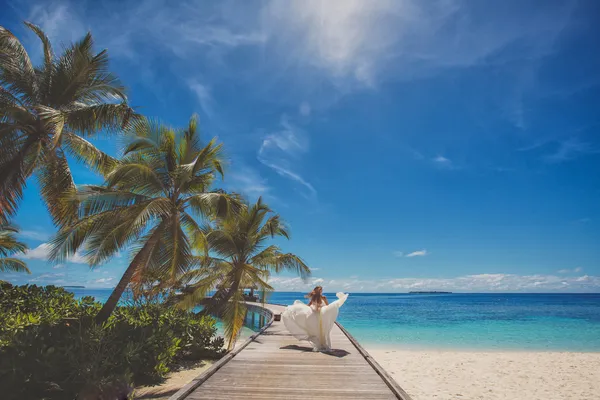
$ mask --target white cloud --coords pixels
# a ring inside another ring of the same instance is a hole
[[[91,282],[94,284],[103,284],[108,283],[114,280],[114,278],[113,277],[109,277],[107,278],[103,278],[97,279]]]
[[[299,175],[279,165],[270,162],[263,158],[259,158],[259,161],[265,165],[271,168],[280,175],[291,179],[295,181],[305,187],[309,191],[307,197],[312,198],[316,197],[317,192],[315,188],[311,184],[305,180]]]
[[[43,260],[47,261],[50,253],[51,245],[48,243],[43,243],[33,249],[28,250],[22,255],[19,257],[26,259],[32,259]],[[86,264],[87,262],[83,256],[79,253],[76,253],[66,261],[73,263]]]
[[[420,290],[441,290],[457,292],[592,292],[598,292],[600,288],[600,276],[565,277],[550,275],[481,274],[446,278],[400,278],[363,280],[354,278],[333,279],[319,278],[311,278],[305,282],[298,278],[276,277],[271,278],[269,282],[279,291],[308,291],[318,283],[328,292],[346,291],[351,292],[378,292],[382,293],[397,292],[404,292]]]
[[[48,240],[51,236],[52,235],[46,232],[33,230],[21,230],[19,233],[20,236],[24,238],[36,240],[40,241],[44,241]]]
[[[214,99],[220,93],[220,85],[234,80],[239,88],[253,90],[244,84],[259,82],[260,88],[256,95],[270,100],[276,97],[288,105],[300,104],[299,115],[305,116],[355,90],[380,87],[383,82],[425,78],[454,69],[484,66],[502,66],[512,84],[492,101],[509,104],[508,117],[521,127],[525,127],[527,94],[535,91],[536,69],[540,60],[552,53],[557,38],[570,27],[571,10],[578,2],[557,3],[538,8],[508,4],[500,10],[481,7],[459,0],[422,1],[416,0],[306,0],[243,2],[228,0],[208,2],[198,0],[123,2],[117,7],[95,7],[91,13],[85,2],[62,0],[43,2],[39,1],[18,6],[30,8],[23,12],[49,32],[52,39],[66,43],[91,30],[100,48],[108,47],[111,57],[126,61],[139,72],[139,79],[162,98],[168,98],[172,89],[162,87],[158,81],[166,68],[195,91],[204,112],[215,112]],[[233,60],[244,60],[242,68]],[[283,166],[288,172],[296,169]]]
[[[56,1],[52,2],[43,2],[33,5],[27,19],[35,24],[39,25],[54,44],[56,42],[54,46],[56,50],[60,42],[68,43],[80,39],[86,32],[84,24],[80,18],[73,13],[73,9],[68,2],[64,3]]]
[[[450,169],[456,169],[454,164],[453,161],[446,157],[440,155],[431,159],[432,162],[437,166],[441,168]]]
[[[305,179],[298,173],[293,170],[291,166],[293,160],[296,165],[299,159],[302,154],[308,151],[308,137],[304,131],[290,123],[287,117],[283,116],[281,120],[282,130],[267,135],[263,140],[257,155],[257,159],[263,164],[274,170],[278,174],[294,181],[303,186],[306,190],[303,192],[307,198],[315,199],[317,193],[316,189]]]
[[[556,271],[561,274],[579,273],[583,271],[583,268],[579,267],[577,267],[573,269],[563,269]]]
[[[236,165],[234,169],[227,174],[226,181],[232,190],[249,196],[252,198],[269,195],[272,189],[269,185],[267,180],[261,176],[259,172],[252,168],[245,165]]]
[[[415,251],[408,254],[407,253],[405,257],[411,257],[424,256],[428,255],[428,254],[427,250],[423,249],[424,250]]]
[[[265,137],[258,153],[263,154],[269,151],[275,150],[283,152],[289,155],[297,157],[298,155],[307,151],[308,149],[308,138],[305,132],[299,128],[291,124],[286,116],[283,116],[280,121],[282,129]]]
[[[438,156],[434,158],[433,157],[433,161],[440,164],[451,164],[451,160],[443,156]]]
[[[204,112],[208,117],[212,117],[214,113],[214,100],[211,94],[210,90],[207,86],[202,84],[196,80],[190,80],[189,85],[190,89],[195,93],[197,97],[201,107]]]
[[[44,273],[29,279],[28,280],[29,283],[37,283],[45,285],[53,285],[66,283],[64,279],[58,279],[66,276],[66,273]]]
[[[367,2],[360,0],[302,0],[283,2],[273,0],[267,3],[263,13],[263,24],[270,43],[285,48],[294,62],[325,70],[335,78],[352,79],[363,85],[370,86],[376,84],[381,75],[394,75],[411,79],[416,75],[429,74],[441,69],[469,67],[480,64],[507,61],[501,50],[513,43],[520,43],[520,48],[511,54],[511,58],[540,58],[551,51],[557,36],[562,32],[569,20],[569,7],[547,7],[541,12],[508,6],[490,18],[479,9],[455,0],[428,2],[413,0],[374,0]]]
[[[396,257],[402,257],[404,256],[404,252],[400,251],[393,251],[392,254]]]

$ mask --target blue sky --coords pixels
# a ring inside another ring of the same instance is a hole
[[[0,23],[17,34],[39,61],[40,44],[20,23],[24,18],[41,26],[55,43],[68,43],[91,30],[99,47],[108,48],[114,70],[128,86],[130,102],[141,112],[179,127],[197,111],[205,138],[216,136],[225,143],[229,165],[222,187],[243,192],[251,198],[261,196],[291,224],[293,239],[281,246],[302,256],[315,271],[312,280],[306,284],[291,276],[274,277],[273,283],[279,290],[303,290],[317,282],[331,290],[400,292],[423,289],[445,289],[459,291],[600,291],[600,112],[600,54],[598,50],[600,3],[593,1],[518,1],[490,2],[453,0],[291,1],[187,1],[167,5],[167,1],[77,1],[9,2],[3,5]],[[47,264],[45,243],[54,231],[32,180],[16,221],[32,250],[26,255],[34,274],[3,276],[17,283],[83,284],[89,287],[113,287],[126,265],[126,255],[91,271],[79,256],[62,266]],[[76,183],[98,182],[98,178],[81,166],[74,169]],[[102,149],[117,155],[117,140],[104,138],[95,141]]]

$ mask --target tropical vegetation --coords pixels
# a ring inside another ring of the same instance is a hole
[[[185,129],[175,129],[148,119],[144,119],[133,125],[126,132],[123,156],[106,175],[105,184],[100,186],[88,185],[81,187],[70,200],[78,203],[80,219],[60,230],[53,242],[54,246],[51,257],[58,262],[64,261],[81,248],[90,265],[97,266],[120,252],[132,247],[132,260],[121,279],[97,316],[97,322],[105,322],[130,282],[139,283],[146,272],[158,273],[160,286],[165,286],[175,282],[180,275],[189,270],[193,262],[193,246],[202,241],[202,229],[195,217],[202,218],[227,214],[235,201],[230,195],[210,189],[218,174],[222,174],[221,145],[214,139],[205,145],[201,144],[197,128],[197,119],[194,115]]]
[[[60,288],[28,286],[16,287],[3,283],[0,289],[0,387],[10,387],[18,398],[115,398],[114,390],[122,392],[130,386],[162,378],[181,359],[217,355],[225,342],[215,338],[215,324],[209,314],[222,318],[229,350],[237,340],[246,312],[242,289],[255,286],[265,293],[274,289],[269,285],[269,275],[289,270],[305,279],[311,271],[299,256],[284,252],[269,240],[279,237],[289,239],[289,231],[279,216],[260,199],[255,203],[216,187],[224,172],[223,146],[214,139],[203,142],[195,115],[184,128],[174,128],[153,119],[137,115],[128,104],[124,86],[110,70],[107,51],[94,52],[91,33],[56,55],[46,34],[36,25],[25,23],[42,42],[42,64],[35,67],[21,42],[8,30],[0,26],[0,271],[29,271],[17,254],[26,250],[8,223],[16,214],[29,178],[36,175],[42,198],[59,233],[51,241],[50,259],[60,264],[76,254],[83,255],[91,267],[99,267],[120,254],[129,254],[129,265],[105,304],[89,298],[76,300],[73,295]],[[100,185],[76,185],[71,172],[72,162],[83,163],[104,179]],[[93,145],[95,135],[110,134],[123,145],[118,157],[108,156]],[[123,293],[132,294],[136,304],[123,304]]]
[[[167,306],[164,302],[141,301],[118,307],[107,322],[101,326],[95,323],[94,318],[102,305],[89,296],[78,300],[63,288],[30,286],[13,286],[7,283],[0,283],[0,385],[3,399],[109,399],[124,398],[132,393],[134,386],[160,382],[171,369],[187,361],[218,357],[222,354],[223,339],[216,336],[215,319]]]
[[[0,272],[24,272],[29,274],[31,273],[26,264],[23,260],[15,257],[14,256],[24,252],[27,248],[26,244],[18,241],[14,234],[19,231],[16,227],[9,225],[0,225]]]
[[[229,349],[233,345],[242,325],[246,311],[242,292],[245,287],[257,287],[263,291],[269,291],[273,289],[268,283],[269,274],[285,271],[291,271],[306,279],[310,274],[310,269],[299,256],[289,253],[283,253],[277,245],[266,246],[268,240],[278,236],[289,239],[289,232],[279,215],[274,213],[260,198],[255,204],[244,203],[239,212],[217,219],[214,226],[204,228],[205,242],[204,256],[197,256],[199,267],[183,275],[181,280],[188,284],[181,305],[185,307],[192,307],[200,303],[204,304],[204,313],[216,314],[224,320]],[[207,301],[202,302],[215,287],[217,292]]]
[[[114,165],[114,160],[99,150],[86,139],[100,132],[109,133],[117,131],[128,124],[134,114],[126,101],[125,89],[116,76],[108,70],[108,55],[106,50],[94,53],[92,36],[89,32],[83,39],[66,48],[59,56],[55,55],[49,39],[38,26],[25,22],[26,26],[38,36],[43,46],[43,61],[40,66],[34,66],[29,55],[20,41],[8,30],[0,26],[0,223],[6,223],[17,210],[27,179],[35,173],[39,183],[41,194],[55,223],[61,226],[77,220],[75,203],[62,201],[63,197],[76,189],[68,162],[67,155],[83,162],[96,171],[103,172]]]

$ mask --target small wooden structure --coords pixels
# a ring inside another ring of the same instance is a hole
[[[259,288],[255,285],[253,286],[251,286],[242,288],[242,289],[244,292],[244,300],[248,302],[258,302],[259,298],[254,294],[254,290]],[[246,294],[245,290],[249,289],[249,294]]]

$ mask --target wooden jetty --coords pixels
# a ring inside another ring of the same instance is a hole
[[[285,307],[277,305],[256,305],[252,307],[261,308],[268,316],[268,324],[261,330],[216,363],[210,368],[172,396],[169,400],[201,400],[272,399],[276,400],[365,399],[390,399],[411,400],[409,395],[404,391],[397,384],[341,325],[336,325],[332,330],[331,335],[333,351],[329,354],[312,351],[311,347],[305,342],[300,342],[288,333],[284,325],[273,317],[282,313]]]

